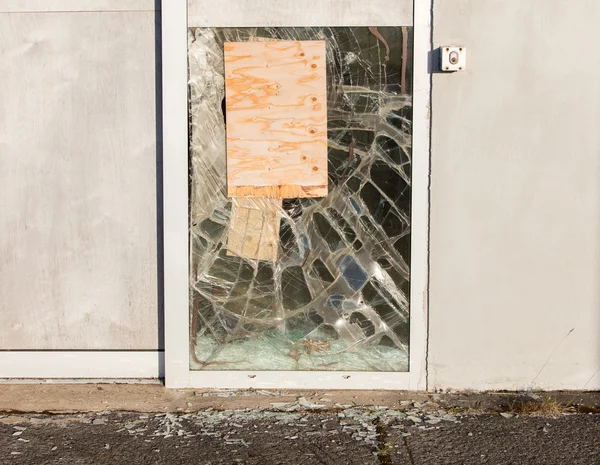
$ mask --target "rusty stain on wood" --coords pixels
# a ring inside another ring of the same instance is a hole
[[[224,44],[226,88],[227,138],[227,167],[228,197],[257,197],[278,198],[321,197],[327,195],[327,133],[325,41],[272,41],[268,42],[233,42]]]
[[[406,82],[407,65],[408,55],[408,27],[402,27],[402,51],[401,74],[401,92],[405,94],[407,93]]]
[[[265,199],[240,197],[233,199],[232,205],[231,220],[228,236],[228,245],[227,255],[234,256],[241,256],[247,258],[261,260],[276,260],[279,241],[280,219],[279,213],[282,203],[281,199]]]

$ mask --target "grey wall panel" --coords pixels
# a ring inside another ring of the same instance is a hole
[[[15,13],[30,12],[51,12],[90,11],[153,11],[156,7],[156,0],[0,0],[0,12],[11,12]]]
[[[0,349],[155,349],[158,345],[157,274],[155,46],[155,12],[0,14],[0,327]]]
[[[217,8],[213,0],[188,0],[188,23],[189,27],[204,26],[222,27],[284,26],[408,26],[413,23],[413,0],[371,0],[367,1],[353,0],[280,0],[275,3],[268,0],[223,0]]]
[[[513,389],[518,388],[600,388],[600,136],[600,89],[598,85],[600,58],[596,50],[600,32],[594,25],[600,21],[600,3],[588,1],[568,2],[556,0],[461,0],[434,2],[434,45],[465,45],[468,51],[467,71],[434,75],[432,112],[431,249],[429,381],[431,388]]]

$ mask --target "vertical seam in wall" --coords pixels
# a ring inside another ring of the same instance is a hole
[[[431,208],[432,152],[432,126],[433,80],[433,76],[434,58],[433,54],[434,46],[434,38],[433,34],[434,20],[434,0],[430,0],[430,47],[428,64],[429,69],[429,148],[428,146],[429,168],[427,190],[427,248],[426,281],[426,315],[425,372],[425,387],[426,391],[430,391],[430,385],[429,374],[430,368],[429,359],[430,337],[430,278],[431,256]]]

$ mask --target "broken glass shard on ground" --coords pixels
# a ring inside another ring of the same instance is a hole
[[[385,28],[189,28],[190,161],[191,172],[190,221],[190,368],[194,370],[271,370],[408,371],[411,170],[412,64],[412,28],[408,27]],[[225,94],[223,43],[279,40],[325,40],[327,54],[328,196],[268,202],[259,198],[232,199],[227,197]]]

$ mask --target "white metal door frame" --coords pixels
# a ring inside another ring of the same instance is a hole
[[[36,380],[51,379],[93,379],[158,378],[163,376],[164,354],[163,350],[61,350],[31,349],[29,350],[0,350],[0,379],[7,379],[9,383],[14,379],[32,379]],[[29,15],[44,13],[62,14],[77,13],[117,13],[121,12],[140,13],[156,11],[155,0],[92,0],[85,2],[77,0],[28,0],[12,1],[0,0],[0,14]],[[7,326],[0,330],[9,331],[13,328]]]
[[[145,379],[152,378],[156,379],[163,376],[164,352],[151,350],[145,351],[132,350],[128,351],[38,351],[0,351],[0,378],[7,378],[20,379],[24,378],[43,379],[96,379],[100,378],[111,379],[140,378]]]
[[[277,8],[271,8],[266,1],[255,0],[256,8],[250,8],[247,0],[227,0],[227,7],[204,0],[196,0],[190,16],[194,26],[218,27],[295,26],[400,26],[414,24],[413,138],[411,275],[409,373],[343,372],[191,371],[189,367],[189,347],[188,178],[187,28],[188,24],[188,0],[162,0],[163,101],[163,154],[165,333],[165,379],[167,387],[372,389],[426,389],[426,365],[428,266],[429,187],[429,126],[430,78],[428,70],[428,58],[430,50],[430,22],[431,0],[414,0],[414,6],[407,0],[398,0],[390,6],[390,1],[374,0],[368,4],[358,1],[344,2],[345,11],[341,12],[331,3],[311,0],[282,0]],[[355,2],[356,8],[347,6]]]

